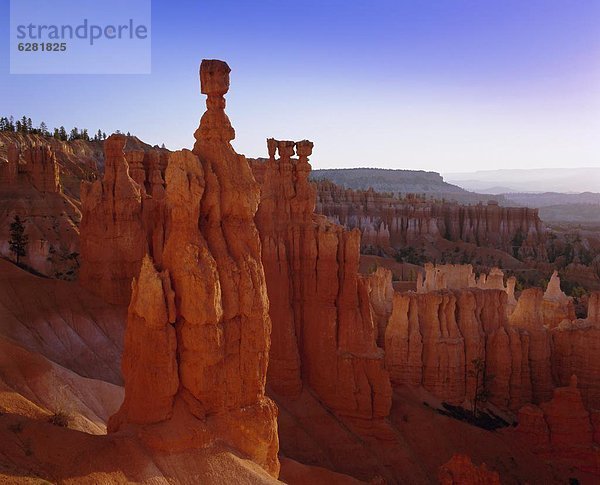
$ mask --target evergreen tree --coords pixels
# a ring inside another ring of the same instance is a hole
[[[25,116],[23,116],[21,120],[21,130],[23,133],[27,133],[28,126],[27,117]]]
[[[40,124],[39,129],[41,135],[44,136],[48,136],[49,134],[48,129],[46,124],[42,121]]]
[[[66,130],[64,127],[65,126],[61,126],[59,130],[59,136],[61,140],[66,141],[67,141],[68,138]]]
[[[16,130],[17,132],[21,132],[22,130],[22,125],[20,121],[18,119],[16,122]]]
[[[53,137],[58,140],[60,139],[60,134],[58,128],[54,128]]]
[[[485,360],[480,358],[476,358],[471,361],[472,367],[468,372],[468,376],[475,379],[475,393],[473,397],[472,408],[473,415],[476,417],[479,413],[479,405],[487,401],[491,396],[489,385],[490,381],[494,379],[494,375],[487,373],[487,366]]]
[[[14,220],[10,225],[10,229],[9,250],[15,255],[17,266],[20,262],[20,258],[26,255],[26,248],[28,241],[28,236],[24,234],[25,230],[23,222],[18,215],[15,215]]]
[[[127,133],[128,138],[129,137],[131,136],[131,135],[129,131]]]
[[[99,129],[94,139],[98,141],[102,140],[102,133],[100,129]]]
[[[88,131],[87,129],[82,129],[80,133],[82,139],[86,141],[88,141],[90,140],[89,136]]]
[[[78,130],[75,126],[70,132],[69,141],[72,141],[78,139],[80,135]]]
[[[8,129],[13,132],[15,131],[15,127],[14,118],[12,115],[9,118],[9,124]]]
[[[161,147],[162,149],[166,149],[166,147],[164,143],[162,143]]]
[[[105,140],[107,139],[107,136],[105,132],[103,132],[102,135],[102,139]]]
[[[33,127],[31,118],[27,118],[26,123],[27,128],[27,132],[31,132],[33,131]]]
[[[7,129],[7,121],[5,117],[1,117],[3,118],[0,118],[0,131],[6,131]]]

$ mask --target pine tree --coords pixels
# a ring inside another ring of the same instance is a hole
[[[89,141],[90,138],[89,137],[88,130],[86,129],[82,129],[80,133],[81,138],[86,141]]]
[[[128,130],[127,135],[129,138],[131,135],[131,134]]]
[[[17,132],[21,132],[22,130],[22,125],[20,121],[18,119],[16,122],[16,130]]]
[[[59,130],[59,136],[61,140],[66,141],[67,141],[68,138],[66,130],[64,127],[65,126],[61,126]]]
[[[27,132],[31,132],[33,131],[33,127],[31,118],[27,118],[26,123],[27,128]]]
[[[14,116],[13,118],[12,114],[9,118],[9,127],[8,125],[9,131],[14,132],[15,130]]]
[[[107,136],[105,132],[103,132],[102,135],[102,139],[105,140],[107,139]]]
[[[75,126],[70,132],[69,141],[72,141],[78,139],[80,135],[78,130]]]
[[[40,124],[39,129],[41,135],[44,136],[48,136],[49,134],[48,129],[46,124],[42,121]]]
[[[102,133],[100,129],[99,129],[94,139],[98,141],[102,140]]]
[[[23,116],[21,120],[21,131],[25,133],[27,133],[28,126],[27,117],[25,116]]]
[[[0,118],[0,131],[6,131],[7,127],[7,121],[5,117],[1,117],[3,118]]]
[[[20,264],[20,258],[26,255],[26,248],[28,241],[28,236],[24,234],[25,230],[23,222],[18,215],[15,215],[14,220],[10,225],[10,229],[9,250],[15,254],[17,266]]]

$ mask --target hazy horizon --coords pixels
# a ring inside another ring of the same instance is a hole
[[[198,68],[201,58],[218,58],[227,61],[232,69],[227,111],[236,130],[235,149],[251,157],[266,155],[266,137],[298,140],[306,138],[314,141],[313,168],[349,168],[362,166],[433,171],[444,173],[506,168],[600,167],[600,37],[597,30],[600,2],[577,3],[553,0],[471,2],[464,0],[435,4],[431,2],[294,2],[186,1],[153,1],[152,43],[152,75],[8,75],[8,55],[0,59],[0,91],[5,115],[28,116],[52,126],[129,131],[151,145],[164,143],[171,149],[193,146],[193,135],[205,105],[199,91]],[[8,2],[1,3],[0,31],[8,37]]]

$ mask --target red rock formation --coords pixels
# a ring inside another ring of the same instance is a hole
[[[555,452],[576,448],[591,448],[594,438],[594,430],[590,413],[585,409],[580,392],[577,386],[577,376],[572,376],[568,387],[559,387],[555,389],[552,400],[538,407],[533,405],[526,406],[519,411],[519,424],[517,431],[523,440],[541,450],[551,450]],[[597,421],[595,416],[593,422]]]
[[[276,407],[264,394],[271,329],[265,280],[260,258],[260,242],[253,220],[259,198],[259,191],[246,160],[230,147],[234,132],[224,111],[224,97],[229,85],[229,67],[221,61],[203,61],[200,72],[202,92],[208,95],[206,112],[195,135],[197,140],[193,152],[185,150],[170,154],[166,170],[164,192],[148,188],[148,177],[144,189],[129,177],[122,137],[114,136],[109,139],[107,155],[107,177],[86,193],[86,208],[97,200],[111,208],[112,226],[104,219],[117,244],[128,242],[135,250],[130,259],[131,266],[116,279],[104,278],[109,295],[115,295],[137,263],[138,250],[147,252],[134,283],[129,309],[123,360],[125,399],[119,411],[109,422],[110,432],[132,427],[151,448],[170,452],[205,447],[218,440],[247,455],[274,476],[278,475]],[[149,183],[163,187],[158,176],[160,157],[149,162],[156,175]],[[142,181],[139,155],[131,155],[136,167],[135,176]],[[118,246],[119,257],[123,256],[125,248]],[[131,239],[136,232],[142,244]]]
[[[459,454],[455,454],[447,463],[440,468],[438,476],[440,485],[501,485],[499,473],[488,469],[484,462],[478,468],[471,460],[470,456]]]
[[[318,193],[316,212],[327,216],[331,220],[350,229],[359,228],[363,234],[362,247],[377,247],[385,251],[416,244],[425,240],[432,241],[443,239],[473,243],[477,245],[500,249],[512,255],[514,245],[518,246],[519,257],[546,259],[544,226],[539,218],[537,209],[504,207],[492,203],[465,206],[452,202],[434,202],[410,198],[399,199],[391,194],[379,193],[372,190],[362,191],[342,188],[327,181],[317,181]]]
[[[391,405],[391,392],[389,378],[383,364],[383,352],[377,345],[377,328],[371,313],[368,281],[358,276],[360,236],[358,231],[347,232],[341,227],[327,221],[324,216],[314,216],[315,192],[308,180],[310,168],[308,158],[312,150],[312,143],[305,141],[297,143],[270,139],[268,145],[270,158],[265,161],[256,159],[252,164],[255,175],[261,186],[261,202],[256,217],[263,248],[262,256],[270,299],[273,330],[269,384],[276,393],[287,396],[297,396],[304,383],[311,387],[323,402],[338,415],[367,421],[387,416]],[[299,159],[292,159],[295,146]],[[280,159],[274,158],[278,150]]]
[[[143,203],[140,186],[130,177],[128,165],[123,151],[126,141],[125,135],[114,134],[105,141],[105,169],[104,178],[93,183],[83,182],[81,189],[82,208],[81,237],[81,255],[82,261],[79,280],[82,286],[111,303],[126,304],[130,301],[132,278],[138,274],[143,256],[147,251],[146,232],[142,215]]]
[[[534,449],[542,449],[548,447],[550,440],[550,434],[547,423],[545,419],[543,410],[537,406],[532,404],[527,404],[518,411],[518,426],[516,430],[525,442]]]
[[[5,163],[0,163],[0,186],[8,186],[14,184],[21,186],[30,184],[38,191],[44,193],[49,192],[54,193],[58,193],[62,191],[59,175],[59,166],[54,151],[49,144],[44,143],[40,144],[37,143],[25,144],[22,149],[17,142],[10,142],[7,148],[7,159]]]
[[[393,310],[393,300],[394,290],[392,284],[392,272],[384,267],[379,266],[367,279],[369,283],[369,298],[371,305],[371,311],[377,330],[377,344],[380,348],[384,348],[385,336],[385,330],[388,322]]]
[[[552,352],[552,370],[555,381],[560,385],[568,385],[571,375],[576,375],[578,379],[578,385],[585,403],[588,409],[598,409],[600,405],[600,382],[597,381],[600,374],[600,321],[598,321],[598,303],[600,299],[600,293],[595,293],[590,296],[588,306],[588,316],[586,320],[565,321],[550,331],[553,345]]]
[[[22,263],[44,275],[64,279],[74,279],[78,268],[77,257],[79,251],[78,224],[81,217],[76,201],[63,193],[59,177],[59,166],[53,149],[47,143],[24,139],[20,143],[5,134],[0,136],[6,144],[6,163],[0,157],[0,254],[11,259],[15,256],[9,250],[9,228],[16,214],[23,220],[28,241]]]
[[[507,293],[509,306],[507,312],[511,313],[516,303],[514,292],[516,281],[515,277],[508,278],[505,287],[504,280],[504,274],[500,269],[495,267],[491,268],[489,274],[482,273],[477,277],[473,271],[472,265],[446,264],[439,264],[425,263],[424,268],[424,278],[422,273],[418,274],[416,289],[417,293],[424,293],[432,291],[447,289],[465,289],[469,288],[492,289],[496,289],[503,290]]]
[[[568,384],[571,375],[577,374],[584,403],[590,410],[600,406],[600,387],[597,376],[600,372],[600,325],[597,321],[599,295],[592,295],[589,300],[589,317],[584,320],[565,320],[558,326],[559,319],[573,315],[572,299],[566,297],[560,290],[560,283],[555,275],[549,292],[544,293],[539,289],[528,289],[523,292],[513,311],[504,290],[463,289],[459,290],[426,291],[426,286],[447,285],[448,275],[452,281],[465,282],[472,280],[468,271],[459,273],[460,278],[452,280],[452,265],[440,267],[428,266],[425,282],[421,286],[421,293],[394,293],[392,300],[392,312],[388,321],[380,323],[385,329],[385,362],[394,385],[422,386],[439,398],[454,404],[465,404],[471,401],[475,393],[475,383],[470,371],[474,359],[481,359],[485,365],[486,373],[493,376],[486,385],[492,403],[502,408],[514,411],[531,402],[538,404],[549,400],[555,387]],[[498,271],[498,282],[493,286],[501,286]]]
[[[0,186],[8,186],[17,183],[19,167],[19,146],[15,143],[10,143],[7,148],[7,157],[6,162],[0,163]]]
[[[577,387],[577,380],[576,376],[572,376],[568,387],[559,387],[555,389],[553,399],[549,402],[541,405],[550,433],[550,442],[552,446],[558,448],[576,446],[590,446],[592,443],[592,428],[588,411],[584,407],[580,392]]]
[[[550,328],[554,328],[564,320],[575,320],[576,316],[572,297],[568,297],[562,291],[560,285],[560,279],[557,271],[554,271],[544,293],[541,311],[542,324]]]
[[[529,335],[529,362],[531,371],[532,391],[532,399],[535,404],[550,400],[554,386],[551,369],[551,344],[550,335],[544,324],[544,317],[543,307],[544,303],[542,289],[532,288],[523,291],[513,312],[509,317],[509,322],[512,327],[526,330]]]
[[[394,385],[422,386],[439,398],[454,404],[466,404],[473,400],[477,386],[473,371],[473,361],[482,360],[485,364],[486,374],[495,376],[484,384],[490,392],[490,401],[499,406],[515,410],[531,400],[531,380],[529,362],[529,335],[524,330],[509,327],[506,318],[506,292],[498,290],[462,289],[419,293],[394,293],[392,313],[385,330],[385,361]]]
[[[36,146],[26,149],[23,154],[23,158],[26,164],[22,167],[23,171],[29,175],[32,185],[40,192],[61,192],[58,164],[54,153],[50,146]]]

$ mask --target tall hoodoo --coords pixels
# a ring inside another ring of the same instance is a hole
[[[237,154],[230,145],[235,133],[224,111],[230,69],[225,62],[211,60],[202,62],[200,72],[202,92],[208,95],[206,112],[195,135],[197,141],[193,151],[184,150],[170,154],[165,175],[165,188],[160,197],[146,195],[154,204],[152,215],[144,214],[144,226],[150,243],[138,277],[134,280],[126,333],[123,366],[125,382],[125,400],[119,412],[111,418],[109,425],[111,432],[132,425],[151,446],[169,451],[205,447],[218,440],[244,453],[276,477],[279,471],[276,407],[264,394],[271,330],[264,273],[260,259],[260,242],[253,218],[258,205],[259,190],[245,158]]]
[[[256,218],[263,246],[262,256],[271,303],[270,313],[273,323],[273,341],[270,358],[269,383],[272,389],[281,396],[296,396],[306,384],[316,393],[322,402],[338,415],[364,423],[387,416],[391,405],[391,389],[388,373],[384,370],[383,352],[377,345],[377,326],[373,318],[369,301],[370,281],[358,276],[360,235],[358,231],[348,231],[315,214],[315,188],[308,180],[310,169],[309,158],[314,144],[306,140],[298,142],[268,139],[269,160],[253,160],[254,173],[261,186],[261,201]],[[295,151],[299,158],[292,158]]]

